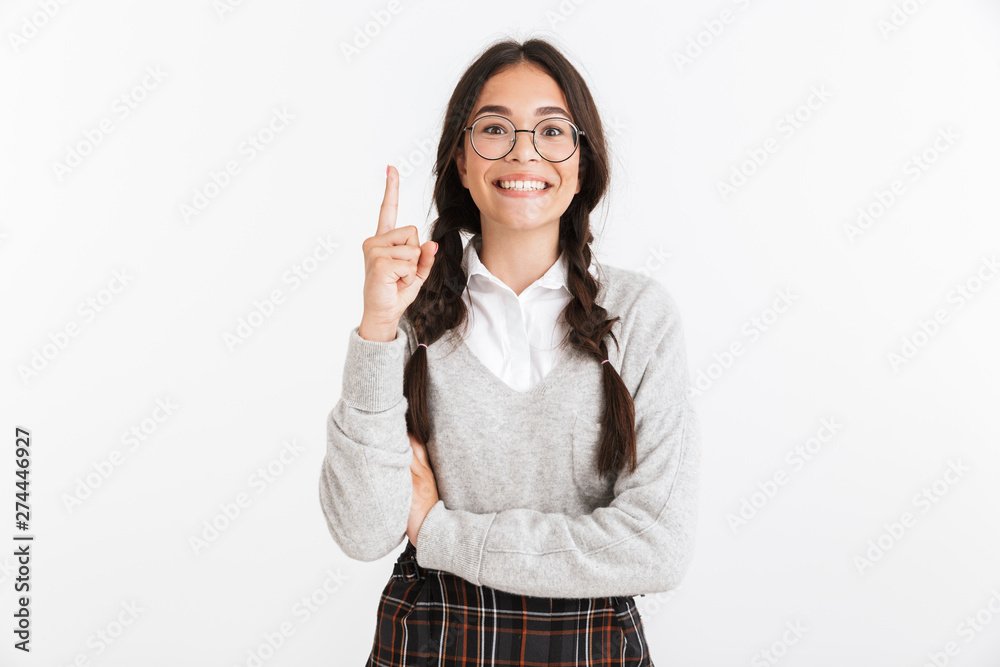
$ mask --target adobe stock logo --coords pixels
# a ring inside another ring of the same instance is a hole
[[[907,182],[901,178],[895,178],[884,188],[875,188],[872,197],[862,206],[857,207],[854,221],[843,224],[843,230],[848,241],[852,245],[891,210],[906,192]],[[942,155],[951,149],[961,136],[951,125],[938,129],[935,137],[932,142],[921,150],[910,155],[900,166],[900,171],[911,183],[915,183],[939,160]]]
[[[717,182],[717,189],[723,202],[727,201],[749,182],[750,178],[756,174],[768,163],[772,156],[800,130],[833,98],[834,94],[825,83],[811,86],[803,102],[785,113],[775,122],[774,127],[779,137],[769,136],[758,146],[745,149],[746,158],[731,167],[728,177]]]
[[[62,5],[68,4],[69,0],[39,0],[38,4],[39,10],[34,12],[29,16],[24,17],[21,24],[20,33],[8,32],[8,39],[15,54],[19,52],[21,47],[38,34],[40,30],[60,13]]]
[[[983,607],[977,610],[976,615],[967,615],[956,627],[955,634],[964,639],[966,646],[974,641],[980,633],[984,631],[991,622],[1000,616],[1000,591],[994,588],[989,592],[992,594]],[[927,659],[921,667],[947,667],[951,662],[951,658],[958,656],[961,650],[957,639],[947,642],[939,651],[927,652]]]
[[[234,667],[261,667],[276,655],[289,639],[295,635],[297,629],[310,620],[328,604],[350,578],[338,569],[334,572],[327,568],[324,580],[307,595],[302,597],[292,606],[291,615],[298,619],[298,627],[290,620],[284,620],[271,630],[260,634],[261,641],[255,640],[255,644],[246,650],[245,657]]]
[[[751,667],[768,667],[775,664],[787,655],[791,646],[795,646],[809,629],[803,626],[801,621],[787,621],[785,625],[786,629],[779,640],[775,640],[771,645],[755,654],[751,660]]]
[[[66,177],[83,164],[86,158],[94,152],[108,137],[123,122],[157,89],[168,76],[157,64],[145,67],[140,81],[117,96],[110,107],[111,114],[98,121],[94,127],[85,128],[81,132],[82,138],[65,146],[62,160],[54,160],[51,165],[53,173],[58,183],[62,183]]]
[[[208,179],[203,179],[202,185],[193,188],[193,196],[190,202],[182,201],[178,206],[179,213],[185,224],[192,224],[193,219],[205,211],[231,184],[237,175],[243,173],[243,169],[272,144],[280,134],[285,131],[296,117],[286,106],[272,108],[272,114],[258,130],[245,136],[238,147],[238,156],[228,160],[222,169],[209,171]]]
[[[759,314],[745,321],[739,331],[749,340],[744,341],[740,337],[734,340],[720,352],[715,352],[711,363],[706,367],[697,370],[694,381],[688,391],[690,397],[700,397],[731,369],[739,358],[744,354],[751,344],[755,343],[781,319],[801,297],[793,293],[791,289],[779,289],[771,305],[764,308]]]
[[[269,320],[275,315],[279,307],[287,303],[287,294],[281,287],[274,287],[264,297],[255,299],[248,313],[239,317],[233,330],[224,332],[223,341],[231,354],[247,341]],[[289,291],[293,292],[298,289],[330,259],[340,244],[327,237],[318,236],[312,249],[305,257],[291,265],[282,275],[282,284],[290,285]]]
[[[356,25],[353,45],[341,41],[340,48],[347,63],[360,54],[392,21],[393,16],[401,12],[402,8],[399,0],[389,0],[385,9],[371,11],[372,20],[365,23],[363,28]]]
[[[918,516],[909,511],[905,511],[890,523],[883,523],[884,530],[875,538],[868,541],[866,550],[861,554],[855,556],[853,560],[858,573],[862,576],[887,554],[916,524]],[[920,510],[921,515],[925,514],[947,494],[970,470],[959,458],[948,461],[948,467],[940,477],[920,490],[912,496],[911,502],[914,507]]]
[[[836,421],[836,417],[823,417],[815,433],[802,443],[798,443],[787,451],[784,460],[791,470],[779,468],[770,477],[756,483],[757,490],[741,498],[738,509],[727,514],[727,523],[734,534],[744,527],[766,507],[769,502],[775,498],[782,488],[800,471],[838,436],[845,426]]]
[[[70,662],[66,663],[67,667],[91,666],[92,657],[97,658],[119,641],[128,630],[145,611],[135,600],[131,601],[122,601],[119,606],[122,610],[115,612],[111,620],[102,624],[97,630],[89,634],[85,641],[85,648],[77,652]],[[58,667],[62,667],[61,661]],[[102,661],[98,659],[98,663]]]
[[[952,315],[967,306],[1000,271],[1000,264],[994,254],[989,257],[983,256],[975,273],[955,284],[954,288],[949,291],[946,297],[947,304],[954,304],[953,308],[942,306],[935,309],[932,315],[925,318],[921,317],[915,326],[911,327],[911,333],[901,336],[899,348],[895,347],[887,353],[887,360],[891,369],[898,374],[901,367],[909,363],[938,336],[941,330],[951,319]]]
[[[574,14],[579,5],[584,4],[585,0],[561,0],[555,11],[550,9],[545,12],[545,17],[549,24],[550,29],[555,30],[557,25],[566,21]]]
[[[230,14],[243,4],[244,0],[214,0],[213,7],[220,21],[225,20],[228,14]]]
[[[894,34],[904,27],[915,14],[926,4],[927,0],[904,0],[903,2],[894,4],[891,12],[887,18],[881,19],[877,22],[876,26],[881,34],[884,41],[888,41]]]
[[[72,318],[56,330],[47,334],[47,340],[38,347],[32,349],[30,358],[27,363],[18,364],[17,371],[19,376],[25,386],[32,380],[40,376],[41,372],[48,368],[68,347],[71,341],[86,329],[85,325],[92,323],[120,297],[119,296],[134,279],[127,268],[112,271],[112,277],[105,287],[80,302],[77,311],[82,320]]]
[[[686,68],[690,66],[721,38],[727,26],[737,18],[737,14],[732,10],[727,8],[722,10],[717,16],[703,21],[703,29],[688,39],[687,43],[682,51],[678,50],[674,51],[673,58],[678,71],[682,73]],[[747,10],[755,0],[733,0],[734,4],[741,10]]]
[[[233,497],[218,504],[219,511],[209,519],[204,520],[198,532],[189,536],[188,543],[194,555],[199,556],[214,543],[233,525],[245,514],[245,510],[253,504],[253,496],[243,490]],[[291,441],[284,441],[282,449],[266,466],[261,466],[248,476],[247,485],[256,490],[258,496],[271,487],[304,452],[305,448],[292,439]]]
[[[68,513],[71,514],[81,507],[83,503],[93,496],[96,490],[108,482],[126,460],[135,458],[119,449],[113,449],[108,456],[92,463],[93,470],[75,478],[76,483],[72,490],[63,493],[61,499]],[[121,443],[127,446],[127,452],[136,452],[171,418],[180,406],[173,402],[170,397],[155,399],[156,407],[138,422],[131,425],[128,430],[122,431],[120,438]]]

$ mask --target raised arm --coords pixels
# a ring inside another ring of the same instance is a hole
[[[396,227],[398,204],[398,174],[387,166],[386,187],[375,234],[362,242],[365,263],[364,312],[361,324],[350,332],[342,385],[342,396],[327,417],[327,446],[319,481],[319,501],[333,539],[349,557],[370,562],[383,557],[399,545],[406,533],[412,490],[410,467],[413,455],[405,420],[408,405],[403,392],[404,367],[416,347],[412,326],[404,314],[429,275],[437,245],[434,241],[420,245],[416,226]]]

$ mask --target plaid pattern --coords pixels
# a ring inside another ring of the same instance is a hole
[[[416,563],[416,548],[407,540],[407,547],[400,555],[380,599],[374,645],[365,667],[653,667],[642,625],[633,597],[575,598],[546,598],[521,596],[477,585],[446,571],[423,568]]]

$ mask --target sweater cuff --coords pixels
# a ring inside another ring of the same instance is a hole
[[[353,408],[368,412],[382,412],[396,405],[403,397],[404,370],[405,364],[404,354],[407,348],[407,337],[401,327],[397,327],[396,338],[391,341],[371,341],[361,338],[358,333],[360,325],[350,331],[346,360],[343,371],[342,399]]]
[[[426,515],[418,532],[417,541],[417,563],[424,568],[441,570],[455,574],[476,585],[480,585],[479,577],[482,555],[489,528],[496,514],[477,514],[460,510],[450,510],[445,507],[443,500],[439,500]]]

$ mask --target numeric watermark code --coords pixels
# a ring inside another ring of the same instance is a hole
[[[15,622],[14,634],[17,639],[14,644],[15,649],[30,652],[31,621],[30,598],[31,548],[33,536],[27,533],[30,527],[31,513],[29,485],[30,481],[30,455],[31,435],[29,430],[18,427],[15,430],[15,513],[14,528],[21,533],[13,536],[15,542],[14,555],[17,560],[17,571],[14,580],[14,589],[18,596],[16,600],[16,610],[13,615]]]

